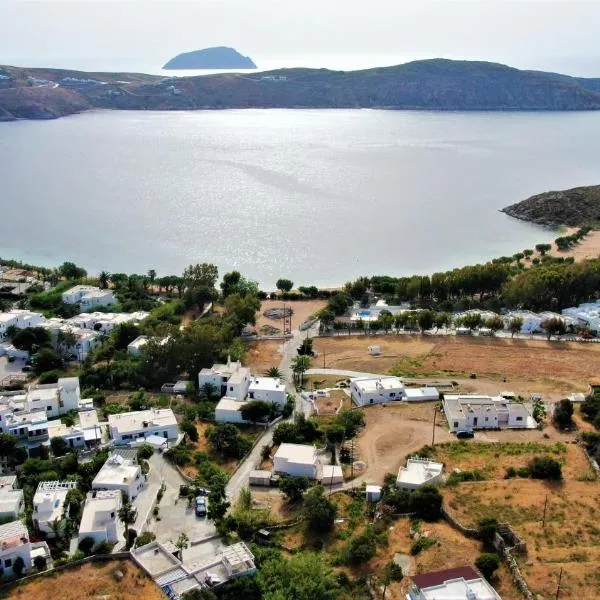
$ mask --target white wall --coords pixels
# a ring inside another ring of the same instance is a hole
[[[12,568],[17,557],[21,557],[23,559],[25,566],[24,572],[28,571],[32,568],[31,553],[31,546],[29,542],[14,548],[11,548],[5,551],[0,551],[0,564],[4,570],[4,576],[9,577],[13,575]],[[6,561],[8,560],[12,562],[10,567],[6,566]]]
[[[316,478],[316,465],[311,465],[295,463],[275,456],[274,461],[274,471],[297,477],[306,477],[312,479]]]
[[[228,409],[215,409],[215,421],[221,423],[247,423],[242,417],[242,412]]]
[[[287,397],[285,389],[277,390],[269,390],[253,389],[248,391],[248,400],[257,400],[267,402],[272,404],[276,404],[281,407],[285,406],[287,399]]]
[[[152,426],[131,432],[120,434],[117,427],[110,423],[109,428],[110,437],[118,443],[128,442],[154,435],[162,437],[169,440],[173,440],[177,439],[179,432],[176,424],[162,426]],[[167,437],[163,436],[166,431]]]

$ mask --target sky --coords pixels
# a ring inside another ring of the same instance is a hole
[[[0,63],[22,66],[53,66],[69,68],[116,70],[135,66],[156,68],[180,52],[217,45],[228,45],[253,58],[259,66],[271,67],[277,60],[280,64],[349,68],[401,63],[411,59],[439,57],[490,60],[524,68],[537,68],[584,76],[600,76],[600,48],[597,42],[597,28],[600,21],[600,1],[495,0],[254,0],[189,0],[185,1],[131,0],[0,0]]]

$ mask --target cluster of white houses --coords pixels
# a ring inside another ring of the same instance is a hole
[[[246,423],[240,410],[249,402],[258,400],[277,405],[281,408],[285,406],[287,399],[285,384],[278,378],[253,376],[248,368],[242,366],[240,361],[232,361],[228,358],[227,364],[216,364],[209,368],[202,369],[198,375],[199,388],[202,389],[208,386],[219,395],[220,400],[215,409],[215,420],[219,422]]]

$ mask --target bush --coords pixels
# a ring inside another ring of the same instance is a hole
[[[327,532],[333,529],[336,512],[336,507],[329,499],[324,496],[324,489],[321,485],[312,489],[306,494],[304,506],[304,512],[308,528],[316,533],[321,532]]]
[[[498,531],[498,522],[496,518],[491,517],[487,517],[479,520],[479,531],[480,537],[484,544],[491,545],[494,540],[496,532]]]
[[[353,538],[349,543],[345,552],[345,562],[355,565],[363,564],[369,561],[376,553],[376,539],[372,530],[368,530],[364,534]]]
[[[94,553],[97,554],[110,554],[112,551],[114,544],[110,543],[106,541],[103,541],[98,544],[95,549]]]
[[[554,414],[554,423],[561,429],[570,429],[573,425],[572,415],[574,411],[573,404],[569,399],[563,399],[555,405]]]
[[[126,547],[129,549],[133,547],[137,537],[137,531],[134,529],[129,528],[127,532],[127,534]]]
[[[154,448],[150,444],[144,443],[138,448],[137,455],[138,461],[150,459],[154,452]]]
[[[410,550],[411,555],[415,556],[430,547],[437,543],[437,539],[435,538],[426,537],[422,535],[413,541],[411,545]]]
[[[427,521],[434,521],[440,518],[443,497],[438,488],[432,485],[425,485],[411,493],[410,499],[410,511],[414,513],[416,518],[421,518]]]
[[[78,549],[84,553],[85,555],[89,555],[91,552],[94,546],[95,542],[93,538],[91,537],[85,537],[79,542]]]
[[[304,477],[295,477],[287,475],[283,475],[279,481],[279,488],[291,503],[299,500],[302,498],[303,494],[309,487],[309,480]]]
[[[505,478],[514,478],[517,476],[517,472],[515,468],[511,466],[506,469],[506,473]]]
[[[192,421],[185,419],[180,425],[180,430],[193,442],[197,442],[199,439],[199,435],[194,423]]]
[[[527,467],[521,467],[516,470],[516,472],[518,477],[523,478],[529,478],[531,475],[530,469]]]
[[[479,470],[475,469],[476,470],[470,471],[452,472],[447,481],[448,485],[455,485],[462,482],[475,481],[482,481],[486,479],[485,475]]]
[[[47,567],[46,558],[42,556],[36,556],[33,561],[33,563],[35,567],[38,571],[42,571],[46,570]]]
[[[476,559],[475,564],[476,566],[487,580],[490,580],[494,573],[500,565],[500,557],[495,553],[483,553]]]
[[[39,377],[38,382],[39,385],[46,384],[51,384],[56,383],[61,376],[61,372],[57,370],[50,371],[46,371],[42,373]]]
[[[552,480],[562,480],[562,471],[560,463],[553,458],[545,456],[541,456],[539,457],[535,457],[530,461],[529,466],[531,477],[535,479]]]
[[[155,540],[156,538],[155,534],[151,532],[144,532],[138,536],[135,541],[135,547],[140,547],[148,544]]]

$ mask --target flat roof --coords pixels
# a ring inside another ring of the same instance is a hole
[[[129,432],[133,432],[155,427],[166,427],[178,424],[172,409],[166,409],[155,409],[110,415],[108,417],[108,422],[110,426],[116,428],[121,435]]]
[[[24,539],[29,542],[29,536],[28,531],[24,523],[19,520],[16,520],[0,526],[0,540],[6,544],[8,548],[18,546],[23,544],[22,538],[26,538]]]
[[[417,485],[421,485],[442,473],[443,469],[443,464],[425,459],[408,459],[406,467],[401,467],[396,482]]]
[[[240,409],[248,403],[245,401],[239,401],[235,399],[225,396],[219,401],[214,410],[222,410],[237,411],[242,410]]]
[[[351,383],[354,383],[362,392],[375,392],[379,390],[393,390],[404,389],[404,385],[400,378],[393,376],[380,376],[378,377],[365,377],[351,378]]]
[[[132,483],[141,470],[140,466],[132,464],[131,462],[118,455],[113,454],[109,457],[95,477],[92,483],[93,486],[112,485],[128,485]]]
[[[114,520],[106,516],[115,512],[115,519],[119,519],[116,514],[121,504],[121,491],[113,491],[111,492],[99,492],[96,497],[88,496],[85,503],[79,528],[79,531],[84,533],[102,530],[105,530],[107,522]]]
[[[279,378],[269,377],[260,377],[252,376],[250,382],[249,390],[257,390],[276,391],[280,391],[285,390],[285,386]]]
[[[315,446],[310,445],[286,443],[282,443],[275,454],[274,458],[284,459],[290,462],[314,465],[317,458],[317,451]]]

